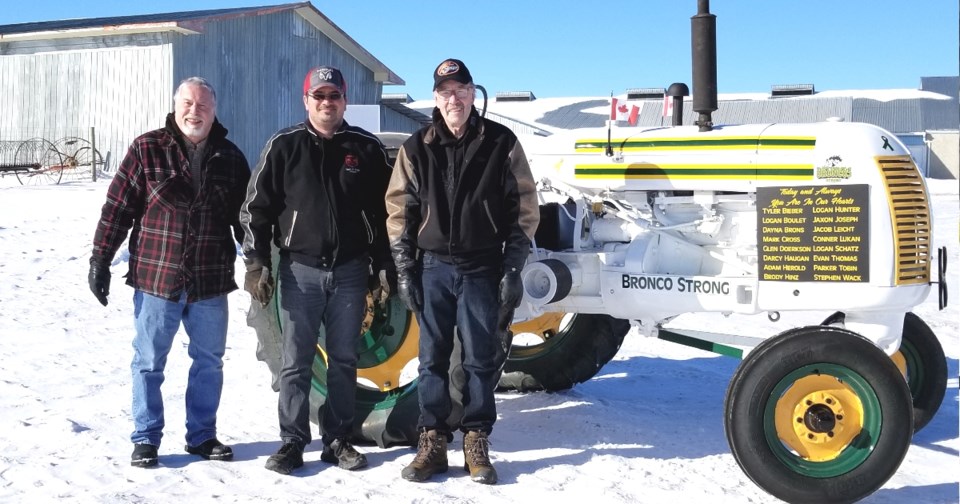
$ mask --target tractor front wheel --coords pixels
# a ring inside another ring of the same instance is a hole
[[[725,432],[734,458],[750,479],[770,494],[789,502],[854,502],[876,491],[897,471],[910,445],[913,431],[913,411],[909,389],[895,363],[870,341],[852,332],[833,326],[813,326],[793,329],[764,341],[744,358],[730,382],[725,401]]]

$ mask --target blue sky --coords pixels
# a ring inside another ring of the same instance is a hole
[[[531,91],[538,97],[569,96],[601,96],[624,93],[627,88],[666,87],[673,82],[691,83],[690,19],[697,11],[697,0],[572,1],[490,0],[485,2],[421,0],[313,0],[313,5],[408,83],[404,86],[388,86],[384,92],[409,94],[416,99],[430,98],[432,69],[445,57],[462,58],[477,81],[492,94],[501,91]],[[773,84],[814,84],[817,90],[918,88],[922,76],[958,75],[960,58],[960,8],[957,0],[713,0],[710,9],[717,17],[718,59],[718,88],[721,93],[768,92]],[[163,2],[28,0],[0,10],[0,24],[52,20],[281,4],[284,0],[168,0]]]

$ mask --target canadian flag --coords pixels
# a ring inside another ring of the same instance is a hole
[[[631,104],[629,106],[625,103],[619,103],[618,98],[611,98],[611,107],[610,120],[627,122],[631,125],[636,125],[639,112],[639,106]]]
[[[628,123],[632,126],[636,126],[638,121],[639,107],[636,105],[631,105],[630,111],[628,119]]]
[[[663,117],[671,117],[673,113],[673,98],[664,93],[663,112]]]

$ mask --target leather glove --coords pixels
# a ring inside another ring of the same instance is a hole
[[[422,312],[423,308],[423,294],[422,287],[419,276],[408,270],[398,271],[397,285],[398,293],[401,299],[409,311],[416,313]]]
[[[266,307],[270,302],[273,296],[275,284],[271,274],[270,267],[264,265],[260,260],[253,260],[251,263],[247,264],[244,282],[244,290],[248,292],[254,300],[258,301],[262,307]]]
[[[111,275],[108,262],[94,257],[90,261],[90,269],[88,275],[88,281],[91,290],[99,302],[104,306],[108,306],[108,301],[107,297],[110,289]]]
[[[395,270],[385,268],[379,270],[377,274],[371,274],[368,280],[368,286],[374,302],[378,304],[381,308],[385,307],[386,300],[390,297],[391,294],[397,290],[397,274]]]
[[[518,307],[522,299],[523,293],[523,288],[521,276],[521,272],[514,268],[510,268],[503,276],[499,285],[499,301],[501,305],[513,309]]]

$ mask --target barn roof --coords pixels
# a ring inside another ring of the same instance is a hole
[[[192,11],[109,17],[60,20],[0,25],[0,42],[8,42],[96,36],[100,37],[113,35],[172,31],[184,34],[198,34],[204,32],[206,24],[211,22],[246,17],[267,15],[292,10],[309,22],[367,68],[373,71],[376,80],[385,84],[402,85],[406,82],[354,40],[309,2],[300,2],[268,6]]]

